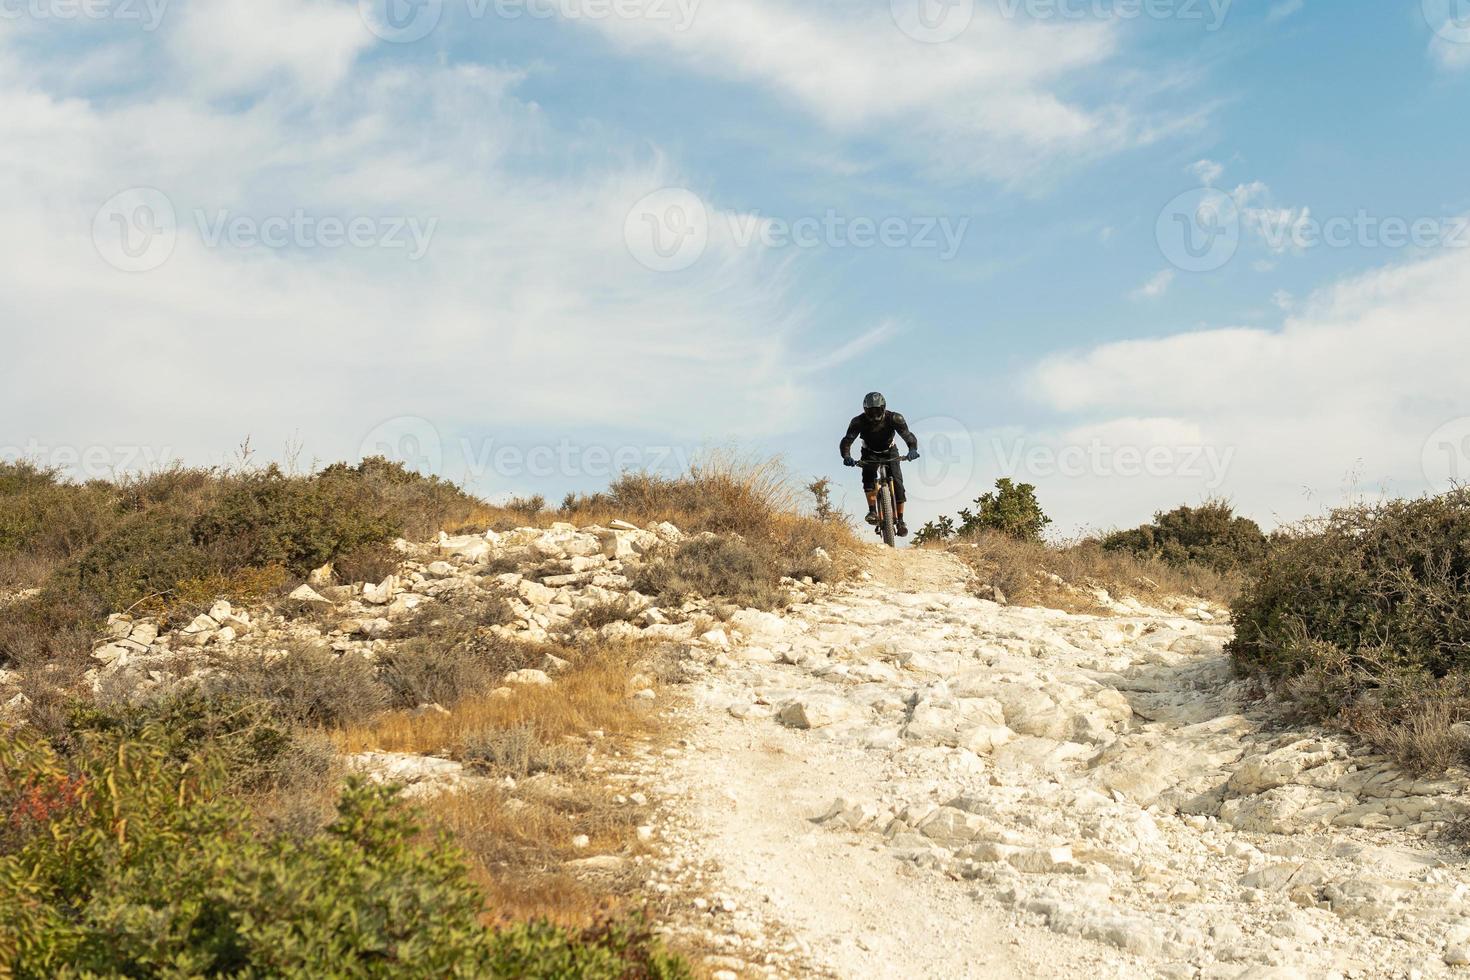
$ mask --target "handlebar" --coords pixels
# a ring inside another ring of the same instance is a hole
[[[879,456],[871,456],[865,453],[861,456],[859,461],[861,465],[877,464],[888,462],[896,462],[902,459],[895,446],[887,454]]]

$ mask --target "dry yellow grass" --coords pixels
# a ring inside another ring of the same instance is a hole
[[[614,804],[609,794],[589,778],[559,779],[544,789],[529,784],[517,788],[514,796],[503,790],[491,789],[441,795],[423,803],[422,810],[431,826],[449,832],[469,856],[473,874],[486,892],[488,917],[502,923],[543,917],[567,926],[582,927],[631,910],[639,904],[637,875],[629,867],[590,875],[573,873],[567,862],[593,855],[631,856],[645,846],[637,838],[636,827],[646,816],[645,808]],[[571,842],[576,835],[586,835],[590,841],[584,849],[574,848]]]
[[[588,731],[599,730],[611,737],[647,734],[656,726],[656,712],[629,697],[629,681],[640,660],[652,653],[647,645],[630,643],[605,645],[587,649],[571,668],[557,675],[553,685],[519,685],[510,698],[487,693],[463,700],[448,714],[396,711],[383,714],[363,724],[348,727],[334,735],[342,752],[377,751],[428,753],[459,750],[466,738],[489,731],[529,726],[548,743],[569,736],[584,737]]]
[[[1000,589],[1013,604],[1043,606],[1081,613],[1105,612],[1105,608],[1081,589],[1102,587],[1116,598],[1129,596],[1143,600],[1156,600],[1171,596],[1192,596],[1228,605],[1239,592],[1241,581],[1239,575],[1226,575],[1203,566],[1180,567],[1157,561],[1143,561],[1127,553],[1104,551],[1094,540],[1055,545],[1017,539],[997,532],[986,532],[960,542],[928,546],[948,549],[975,569],[980,582]],[[1062,580],[1062,585],[1049,578],[1053,575]]]
[[[840,519],[820,520],[808,513],[802,493],[780,460],[742,457],[732,452],[711,452],[678,478],[646,473],[626,473],[614,480],[607,491],[568,499],[561,508],[531,512],[526,509],[479,504],[456,516],[446,530],[455,533],[527,526],[543,527],[560,520],[580,525],[605,524],[617,518],[640,524],[666,520],[687,533],[737,533],[754,544],[769,546],[793,564],[788,573],[805,574],[802,563],[815,547],[822,547],[835,556],[852,553],[857,541],[849,524]]]
[[[579,764],[554,774],[525,778],[525,772],[486,767],[488,774],[514,775],[515,787],[487,786],[425,799],[418,805],[430,828],[449,832],[470,858],[473,873],[486,892],[488,918],[499,923],[545,918],[567,926],[584,927],[640,907],[639,881],[631,868],[585,872],[568,863],[594,855],[631,856],[645,848],[635,829],[648,818],[648,807],[615,800],[600,775],[579,763],[589,751],[605,760],[634,739],[657,739],[666,720],[656,704],[631,698],[633,689],[658,685],[649,661],[659,654],[650,644],[622,643],[589,648],[549,686],[518,685],[512,697],[478,696],[460,702],[449,714],[392,712],[333,734],[339,750],[349,753],[368,750],[463,755],[465,747],[496,733],[529,733],[552,753],[571,748]],[[590,839],[584,848],[572,845],[578,834]]]

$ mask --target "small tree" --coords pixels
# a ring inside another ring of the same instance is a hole
[[[832,481],[826,477],[821,477],[814,480],[804,488],[814,496],[815,517],[823,521],[829,521],[837,518],[837,512],[832,504],[830,494]]]
[[[940,516],[937,520],[926,523],[914,536],[914,545],[921,545],[933,542],[941,542],[954,536],[955,528],[953,519],[947,516]]]
[[[957,531],[963,537],[980,531],[996,531],[1023,540],[1039,540],[1044,527],[1053,522],[1044,514],[1036,497],[1034,484],[1015,484],[1010,478],[999,478],[994,491],[976,498],[977,512],[963,509],[959,512],[962,522]]]

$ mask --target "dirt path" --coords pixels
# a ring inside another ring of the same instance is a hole
[[[695,685],[691,746],[663,770],[664,790],[686,802],[677,847],[691,859],[713,860],[738,920],[775,922],[799,939],[813,968],[841,977],[1425,977],[1448,975],[1470,937],[1470,877],[1456,852],[1427,840],[1463,805],[1461,782],[1411,780],[1379,758],[1324,732],[1283,730],[1267,706],[1249,702],[1223,656],[1226,625],[1162,610],[1112,619],[998,606],[965,594],[965,567],[944,553],[904,549],[875,554],[866,579],[776,617],[746,612],[732,627],[733,646],[711,651],[708,674]]]

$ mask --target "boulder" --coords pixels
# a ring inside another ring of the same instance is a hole
[[[1345,794],[1297,785],[1289,785],[1275,788],[1257,796],[1228,800],[1222,804],[1219,816],[1221,820],[1241,830],[1263,833],[1292,834],[1327,825],[1356,802],[1355,798]]]
[[[327,607],[331,605],[330,601],[324,597],[309,585],[303,584],[289,594],[289,599],[319,607]]]
[[[389,603],[400,589],[398,578],[394,575],[390,575],[380,583],[376,585],[369,584],[364,586],[362,596],[364,602],[375,605],[385,605]]]
[[[853,717],[857,710],[851,703],[839,696],[832,694],[809,692],[791,699],[782,706],[777,716],[780,723],[788,727],[805,730],[822,728]]]

